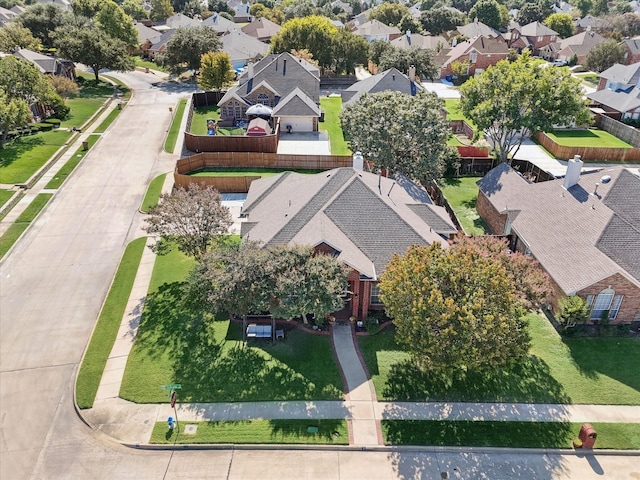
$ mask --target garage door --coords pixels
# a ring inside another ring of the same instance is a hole
[[[291,125],[292,132],[309,132],[313,131],[313,117],[281,117],[280,123],[281,133],[287,132],[287,125]]]

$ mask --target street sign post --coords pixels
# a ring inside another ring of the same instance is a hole
[[[177,394],[175,390],[173,390],[171,394],[170,400],[171,402],[171,408],[175,408],[177,398]]]

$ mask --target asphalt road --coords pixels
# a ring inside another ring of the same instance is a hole
[[[229,479],[384,479],[399,478],[518,479],[591,478],[640,479],[640,463],[638,457],[618,456],[579,457],[540,453],[449,451],[387,451],[373,452],[324,450],[214,450],[144,451],[123,447],[85,425],[73,410],[73,384],[78,365],[126,243],[139,234],[140,216],[137,212],[148,182],[158,173],[172,170],[173,159],[160,151],[170,120],[169,106],[174,106],[181,92],[150,85],[156,80],[151,74],[135,73],[123,75],[136,94],[105,136],[92,149],[78,169],[0,266],[0,480],[43,479]]]

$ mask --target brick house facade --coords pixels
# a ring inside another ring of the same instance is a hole
[[[613,168],[587,174],[580,174],[581,161],[571,163],[565,178],[534,184],[530,183],[505,163],[495,168],[479,182],[480,189],[475,208],[494,234],[510,236],[512,249],[535,257],[551,277],[555,297],[550,302],[557,313],[559,299],[564,296],[577,295],[585,300],[589,306],[591,322],[600,320],[606,310],[612,324],[640,322],[640,254],[631,246],[640,244],[640,226],[633,223],[634,214],[640,194],[640,178],[621,167]],[[597,195],[588,193],[596,191]]]
[[[494,65],[499,61],[507,58],[509,51],[506,41],[501,37],[478,37],[478,38],[460,43],[450,50],[440,70],[440,78],[444,78],[448,75],[454,75],[452,65],[455,62],[468,62],[468,66],[467,75],[474,75],[481,72]]]

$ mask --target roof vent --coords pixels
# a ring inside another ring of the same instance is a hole
[[[611,177],[609,175],[605,175],[601,177],[601,182],[604,184],[609,183],[611,181]]]

